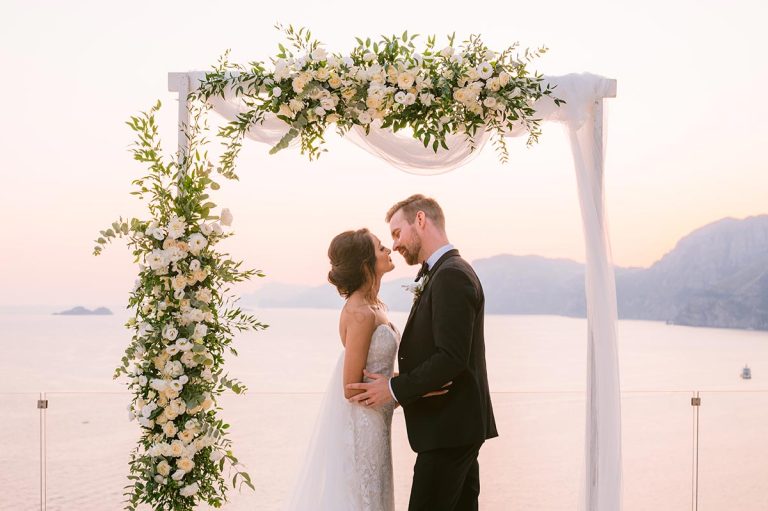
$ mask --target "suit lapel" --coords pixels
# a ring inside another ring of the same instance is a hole
[[[419,296],[415,300],[413,304],[407,321],[403,331],[402,338],[404,339],[410,325],[421,300],[426,293],[432,281],[432,277],[443,262],[451,257],[460,255],[457,249],[451,249],[440,257],[433,267],[428,270],[428,280]]]

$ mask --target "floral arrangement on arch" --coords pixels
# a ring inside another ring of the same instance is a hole
[[[203,101],[215,95],[223,97],[232,93],[242,98],[247,108],[236,119],[221,129],[219,135],[225,139],[226,150],[221,160],[224,174],[232,172],[242,137],[251,127],[263,121],[265,114],[272,113],[290,126],[289,132],[271,149],[273,153],[286,148],[293,139],[300,137],[301,149],[310,159],[317,158],[322,150],[325,131],[334,123],[341,136],[353,126],[361,126],[368,132],[373,125],[394,130],[409,128],[414,137],[433,150],[447,149],[446,134],[464,133],[473,150],[476,135],[482,130],[490,131],[502,163],[508,160],[508,151],[503,135],[509,130],[523,128],[528,132],[528,145],[537,141],[540,134],[539,120],[535,118],[534,102],[540,98],[552,95],[552,87],[544,86],[541,74],[530,75],[527,64],[547,51],[545,47],[521,50],[516,43],[500,52],[491,51],[476,34],[456,47],[454,34],[448,38],[448,45],[438,50],[434,36],[427,37],[426,46],[417,53],[414,41],[419,35],[383,37],[378,41],[357,39],[358,44],[349,55],[331,54],[306,29],[282,28],[290,45],[279,44],[279,51],[268,69],[263,62],[253,62],[246,66],[230,63],[226,54],[212,72],[208,73],[192,96]],[[552,96],[558,106],[564,102]]]
[[[189,147],[174,158],[163,158],[154,115],[160,106],[159,102],[148,112],[132,118],[128,124],[138,137],[132,149],[135,160],[148,165],[149,174],[132,182],[137,189],[131,193],[146,201],[149,215],[146,219],[120,219],[101,232],[93,254],[100,254],[105,245],[117,238],[126,238],[139,267],[139,274],[127,305],[134,313],[126,325],[132,332],[132,339],[114,376],[126,375],[133,398],[128,407],[130,419],[139,422],[142,435],[131,455],[125,509],[133,511],[141,504],[148,504],[157,510],[192,511],[202,502],[218,508],[227,500],[228,481],[223,474],[225,465],[229,466],[233,488],[239,482],[253,488],[249,475],[241,470],[227,437],[229,425],[218,417],[217,397],[228,389],[240,395],[247,387],[223,371],[225,351],[238,355],[232,344],[234,332],[267,328],[236,306],[229,293],[229,284],[264,275],[257,271],[240,269],[242,264],[215,250],[215,245],[233,234],[225,230],[232,222],[232,214],[225,208],[217,216],[211,213],[217,205],[209,200],[209,192],[220,188],[211,175],[214,166],[208,160],[203,133],[207,128],[200,118],[207,107],[193,104],[190,126],[184,127]]]

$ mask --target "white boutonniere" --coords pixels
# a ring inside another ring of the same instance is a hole
[[[421,295],[426,285],[429,280],[430,276],[426,275],[425,277],[416,282],[408,284],[403,285],[402,287],[414,295],[413,299],[414,303],[416,302]]]

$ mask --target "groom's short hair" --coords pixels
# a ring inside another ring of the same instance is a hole
[[[445,229],[445,218],[442,209],[435,199],[427,197],[421,194],[415,194],[393,205],[386,214],[385,221],[389,223],[391,219],[398,211],[402,210],[404,217],[409,224],[412,224],[415,220],[416,215],[419,211],[423,211],[427,217],[439,228],[444,231]]]

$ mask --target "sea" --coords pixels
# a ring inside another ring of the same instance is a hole
[[[768,507],[768,332],[674,326],[659,322],[621,320],[618,327],[622,417],[623,507],[624,511],[712,510],[765,511]],[[111,378],[129,340],[126,310],[116,310],[112,316],[63,316],[37,312],[0,312],[0,510],[122,510],[128,457],[139,435],[139,425],[128,420],[126,382]],[[586,365],[586,319],[551,316],[487,315],[485,327],[490,388],[500,437],[487,441],[480,453],[481,510],[578,510],[583,475]],[[221,415],[230,425],[233,451],[256,487],[231,490],[225,510],[281,510],[286,503],[302,463],[325,387],[342,347],[337,334],[338,311],[309,309],[263,309],[251,311],[268,329],[237,335],[234,345],[239,355],[228,355],[228,376],[239,379],[249,388],[244,395],[226,395],[220,400]],[[406,510],[415,455],[409,448],[401,409],[393,417],[393,451],[397,510]],[[389,319],[402,330],[407,314],[392,312]],[[752,379],[740,378],[746,364],[751,368]],[[47,400],[47,409],[37,409],[40,398]],[[700,398],[700,406],[691,406],[694,397]]]

